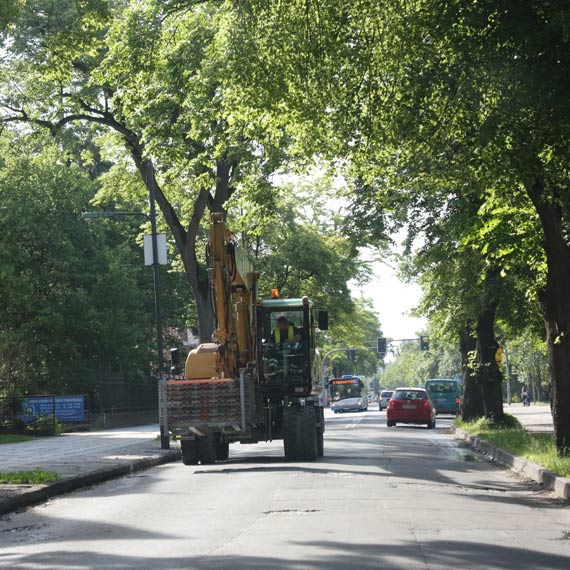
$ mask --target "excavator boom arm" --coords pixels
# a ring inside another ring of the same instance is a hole
[[[252,299],[255,293],[256,274],[250,261],[240,250],[226,226],[221,213],[215,213],[211,215],[210,230],[210,280],[216,323],[215,341],[219,344],[217,362],[217,369],[221,377],[238,377],[240,367],[244,368],[250,360],[254,351],[252,324]]]

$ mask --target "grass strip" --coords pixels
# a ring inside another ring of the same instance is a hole
[[[28,435],[14,434],[0,434],[0,444],[5,444],[18,443],[30,441],[37,438]]]
[[[60,479],[60,475],[56,472],[46,471],[37,468],[33,470],[12,472],[0,472],[0,484],[11,484],[15,485],[20,484],[41,484],[56,481]]]
[[[483,418],[470,422],[465,422],[458,418],[455,425],[466,432],[510,453],[528,460],[564,477],[570,477],[570,457],[562,458],[558,456],[553,434],[537,433],[531,433],[525,430],[514,416],[506,414],[505,422],[497,424],[487,418]]]

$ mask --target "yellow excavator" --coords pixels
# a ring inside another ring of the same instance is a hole
[[[228,459],[230,443],[248,444],[283,439],[286,459],[294,461],[313,461],[324,454],[323,438],[325,429],[323,408],[326,398],[321,375],[321,364],[316,339],[316,329],[328,330],[328,312],[317,309],[307,297],[282,299],[275,289],[269,299],[258,298],[257,285],[259,277],[227,228],[222,213],[213,213],[210,222],[210,233],[207,251],[209,280],[216,327],[211,343],[203,343],[188,354],[183,378],[171,377],[167,383],[167,407],[169,430],[181,441],[182,459],[185,465],[208,464]]]

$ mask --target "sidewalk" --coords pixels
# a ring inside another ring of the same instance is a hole
[[[525,429],[530,432],[551,433],[554,431],[551,411],[549,405],[536,405],[532,404],[526,407],[518,403],[517,404],[505,405],[504,408],[505,412],[513,415],[518,419]]]
[[[11,472],[38,469],[58,472],[62,480],[53,483],[42,485],[0,485],[0,515],[18,508],[39,502],[53,496],[141,469],[150,467],[178,459],[180,455],[179,447],[174,447],[170,450],[161,450],[159,441],[156,437],[160,431],[156,425],[92,432],[72,433],[54,437],[46,437],[26,442],[0,445],[0,472]]]

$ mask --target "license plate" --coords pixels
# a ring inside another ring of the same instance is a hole
[[[436,401],[441,402],[445,402],[446,400],[446,398],[437,398]]]
[[[405,404],[401,407],[404,409],[416,409],[416,406],[413,404]]]

